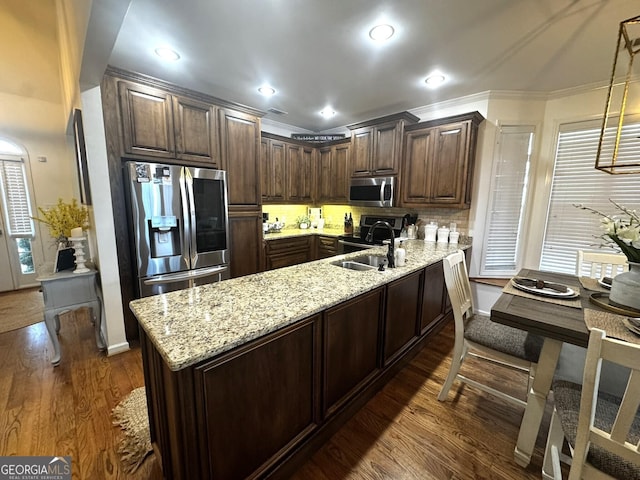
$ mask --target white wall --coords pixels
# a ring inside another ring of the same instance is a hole
[[[103,330],[106,334],[107,350],[109,355],[130,349],[125,332],[117,254],[108,167],[108,163],[100,87],[95,87],[82,93],[83,122],[85,129],[85,140],[91,192],[92,196],[94,227],[97,249],[94,259],[100,275],[103,298]]]

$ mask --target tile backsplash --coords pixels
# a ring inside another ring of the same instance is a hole
[[[462,236],[467,236],[469,232],[469,210],[449,209],[442,208],[422,209],[392,208],[379,208],[361,207],[346,205],[321,205],[323,217],[327,228],[343,228],[345,213],[352,215],[355,229],[359,226],[361,215],[398,215],[402,216],[406,214],[417,215],[419,219],[416,223],[419,228],[419,238],[423,238],[423,232],[421,227],[433,221],[439,225],[449,227],[450,223],[454,222]],[[269,222],[275,222],[277,218],[285,223],[285,228],[297,228],[295,221],[298,216],[307,214],[308,208],[316,205],[263,205],[262,211],[269,213]]]

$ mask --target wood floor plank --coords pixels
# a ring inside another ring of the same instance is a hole
[[[448,326],[379,392],[291,477],[295,480],[355,480],[370,479],[399,480],[458,480],[485,479],[498,480],[539,479],[547,424],[543,423],[531,464],[525,470],[513,462],[513,453],[523,409],[456,382],[445,402],[438,402],[437,396],[448,372],[453,338],[453,326]],[[61,366],[53,367],[50,363],[53,351],[43,322],[0,335],[0,455],[72,455],[73,479],[110,480],[117,479],[150,480],[162,479],[162,473],[154,455],[150,455],[135,473],[127,474],[122,468],[117,450],[122,434],[118,427],[111,425],[111,410],[132,390],[144,384],[141,355],[138,347],[110,358],[97,349],[88,312],[69,313],[61,321],[60,339],[62,354]],[[462,366],[469,375],[479,375],[516,394],[526,392],[521,375],[510,372],[488,371],[472,360]],[[550,405],[544,419],[548,422]]]

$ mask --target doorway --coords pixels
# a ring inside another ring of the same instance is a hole
[[[37,284],[32,247],[35,231],[32,216],[31,201],[28,185],[28,165],[26,161],[26,152],[18,145],[5,139],[0,138],[0,272],[0,292],[15,290]]]

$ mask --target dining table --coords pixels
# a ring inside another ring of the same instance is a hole
[[[588,344],[589,330],[585,321],[585,313],[589,320],[595,315],[609,315],[607,307],[596,304],[590,298],[595,292],[584,287],[579,277],[574,275],[548,272],[525,268],[519,271],[517,277],[530,278],[564,285],[580,296],[570,300],[555,301],[556,299],[513,290],[511,282],[506,286],[501,295],[492,307],[490,317],[492,321],[527,331],[542,336],[544,341],[533,381],[527,395],[525,410],[521,423],[514,455],[515,462],[524,467],[530,463],[556,369],[564,344],[586,348]],[[581,377],[581,369],[577,374]]]

